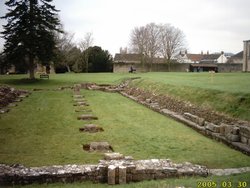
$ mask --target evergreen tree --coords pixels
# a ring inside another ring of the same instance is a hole
[[[5,5],[9,7],[7,14],[1,18],[7,20],[7,24],[3,26],[4,30],[1,34],[3,34],[3,37],[6,41],[4,47],[4,53],[7,60],[13,64],[23,65],[22,66],[29,70],[30,76],[30,80],[35,78],[34,72],[35,66],[38,61],[44,64],[48,64],[52,57],[55,46],[55,42],[54,31],[61,31],[57,28],[61,25],[57,14],[58,10],[55,9],[55,6],[51,5],[52,0],[6,0]]]

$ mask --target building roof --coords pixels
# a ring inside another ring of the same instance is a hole
[[[220,56],[222,54],[187,54],[187,58],[194,62],[199,62],[203,61],[214,62],[214,60],[217,60]]]
[[[114,61],[117,62],[130,62],[141,61],[141,55],[139,54],[115,54]]]
[[[222,55],[220,54],[207,54],[203,55],[202,61],[203,60],[216,60]]]
[[[203,56],[202,54],[187,54],[187,58],[193,61],[198,62],[202,60]]]
[[[243,58],[243,51],[240,52],[231,57],[232,58]]]

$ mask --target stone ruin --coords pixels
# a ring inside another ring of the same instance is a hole
[[[188,102],[183,101],[175,99],[171,97],[163,95],[159,95],[139,88],[129,86],[130,79],[117,86],[105,85],[98,85],[94,83],[83,83],[78,86],[85,89],[94,90],[99,90],[107,92],[117,92],[155,111],[172,118],[184,124],[189,126],[195,130],[206,136],[214,139],[223,142],[231,147],[236,149],[246,154],[250,155],[250,122],[235,119],[213,111],[196,106]]]
[[[79,128],[80,133],[81,132],[87,132],[91,133],[102,132],[105,130],[103,128],[93,124],[88,124],[84,126],[85,127]]]
[[[98,117],[91,114],[83,114],[79,116],[76,118],[79,120],[98,120]]]
[[[109,154],[111,158],[109,160],[101,160],[97,165],[60,165],[37,167],[27,167],[20,165],[10,165],[0,164],[0,185],[7,186],[19,185],[35,183],[48,183],[61,182],[66,183],[80,181],[78,182],[91,181],[95,183],[107,183],[111,185],[118,184],[122,184],[147,180],[153,180],[173,177],[190,176],[201,176],[206,177],[209,175],[209,171],[205,166],[196,165],[186,162],[177,164],[168,159],[133,160],[131,157],[123,157],[120,159],[112,158],[113,154]],[[120,156],[120,153],[114,155],[115,157]]]
[[[145,92],[141,89],[137,88],[128,88],[121,92],[122,95],[127,97],[137,102],[146,106],[155,111],[172,118],[184,124],[189,126],[200,133],[208,137],[212,138],[216,140],[221,141],[233,148],[238,150],[246,154],[250,155],[250,126],[249,122],[234,119],[212,112],[207,111],[204,109],[201,110],[200,115],[205,114],[201,117],[193,114],[189,112],[189,110],[195,114],[198,110],[191,104],[179,101],[175,102],[169,97],[159,96],[149,92]]]
[[[0,86],[0,114],[3,113],[5,113],[9,111],[9,107],[13,107],[17,106],[16,102],[21,102],[23,98],[25,98],[29,96],[30,94],[30,92],[26,90],[23,90],[12,88],[13,87],[3,86],[4,85]]]
[[[83,150],[91,152],[112,152],[114,151],[111,145],[107,142],[92,142],[89,144],[84,144],[83,146]]]

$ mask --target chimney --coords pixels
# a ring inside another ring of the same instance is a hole
[[[224,51],[221,51],[221,55],[225,54],[224,53]]]
[[[209,50],[207,50],[207,55],[209,55]]]
[[[201,51],[201,55],[203,55],[203,51]]]
[[[187,55],[187,50],[185,50],[185,54]]]

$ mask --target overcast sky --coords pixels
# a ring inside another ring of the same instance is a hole
[[[119,47],[129,47],[129,41],[131,30],[137,26],[142,26],[152,22],[159,23],[168,23],[180,29],[185,33],[189,53],[199,53],[202,51],[218,52],[223,51],[237,53],[243,49],[243,40],[250,40],[250,16],[249,14],[250,0],[54,0],[53,2],[60,11],[59,15],[65,30],[74,33],[76,42],[83,38],[86,32],[92,32],[94,39],[94,45],[98,45],[107,50],[113,55],[119,52]],[[0,0],[0,16],[5,12],[4,0]],[[0,51],[3,47],[3,40],[0,41]],[[1,19],[1,26],[4,22]]]

